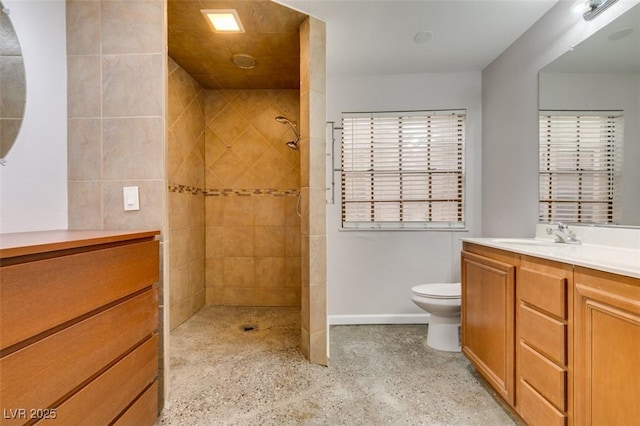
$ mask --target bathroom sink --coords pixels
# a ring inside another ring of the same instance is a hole
[[[533,246],[552,246],[557,244],[550,240],[544,240],[532,238],[497,238],[492,240],[494,243],[511,244]]]

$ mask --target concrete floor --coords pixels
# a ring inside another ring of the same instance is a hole
[[[331,356],[329,368],[310,364],[299,353],[299,310],[288,308],[207,307],[170,333],[170,392],[169,401],[159,420],[160,425],[452,425],[514,425],[513,421],[482,384],[462,354],[440,352],[424,345],[426,325],[368,325],[331,327]],[[253,331],[243,331],[247,327],[253,327]]]

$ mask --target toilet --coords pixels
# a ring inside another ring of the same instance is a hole
[[[459,334],[461,305],[461,283],[436,283],[434,284],[424,284],[413,287],[411,299],[415,304],[430,314],[426,344],[432,348],[444,351],[460,352],[460,338]]]

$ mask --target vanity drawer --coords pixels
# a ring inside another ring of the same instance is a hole
[[[29,262],[1,267],[0,304],[0,350],[58,326],[94,310],[156,283],[159,278],[159,241],[147,241]]]
[[[108,424],[124,411],[130,403],[138,397],[157,377],[157,365],[158,336],[154,335],[133,351],[57,408],[55,420],[44,420],[36,424],[64,424],[68,425],[77,424],[97,425],[102,424]]]
[[[519,298],[523,301],[562,319],[566,319],[567,303],[566,297],[568,280],[564,277],[541,272],[528,268],[525,263],[520,269],[517,283]]]
[[[520,339],[539,351],[546,355],[553,361],[562,366],[566,365],[566,324],[557,320],[547,316],[524,305],[520,305],[518,312],[519,334]]]
[[[566,385],[566,371],[552,362],[521,341],[519,355],[521,383],[523,379],[534,388],[560,411],[566,411],[566,401],[565,397]]]
[[[142,426],[152,426],[156,424],[155,420],[157,416],[158,406],[158,384],[156,380],[133,404],[119,419],[113,423],[113,426],[127,426],[131,425]]]
[[[520,400],[519,411],[520,415],[527,425],[532,426],[565,426],[567,423],[567,415],[559,411],[534,389],[521,379],[518,388],[519,392],[519,402]]]
[[[68,394],[109,366],[115,360],[152,335],[158,324],[157,292],[154,288],[149,290],[21,349],[7,355],[0,359],[0,368],[3,377],[0,385],[3,407],[32,409],[50,407],[63,396]]]

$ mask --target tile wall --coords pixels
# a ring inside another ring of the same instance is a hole
[[[165,117],[165,71],[166,55],[164,47],[164,5],[162,1],[134,1],[127,2],[99,1],[67,1],[68,105],[68,168],[69,190],[69,229],[165,229],[165,217],[164,213],[166,186],[164,166]],[[139,186],[141,210],[124,212],[122,190],[123,186]]]
[[[301,283],[300,231],[301,221],[296,212],[300,181],[300,153],[286,146],[286,142],[296,138],[291,128],[274,120],[276,116],[285,116],[295,123],[299,123],[299,92],[295,90],[215,90],[206,92],[205,111],[206,133],[205,139],[206,233],[206,304],[253,306],[300,306]]]
[[[204,171],[205,128],[204,123],[204,93],[200,85],[169,57],[168,77],[167,156],[167,173],[169,184],[168,188],[170,253],[169,260],[170,329],[174,328],[196,313],[205,304],[205,216]]]
[[[301,318],[301,348],[303,353],[312,363],[327,364],[327,323],[326,294],[327,290],[326,233],[326,80],[326,23],[310,17],[302,25],[300,30],[301,66],[300,110],[301,118],[301,195],[303,216],[301,229],[302,289]]]
[[[152,229],[161,231],[160,315],[159,404],[163,406],[167,373],[163,356],[168,348],[168,330],[163,287],[168,275],[163,264],[169,248],[167,209],[167,182],[165,169],[166,101],[166,81],[167,71],[165,0],[139,0],[117,1],[104,0],[84,1],[66,0],[68,104],[68,229],[112,229],[135,230]],[[139,186],[140,211],[124,211],[123,190],[125,186]]]

